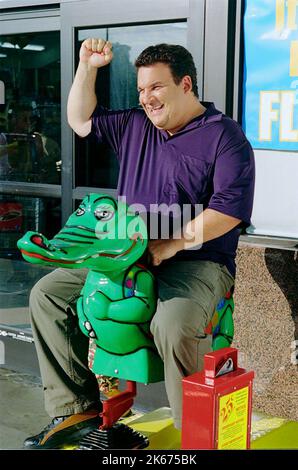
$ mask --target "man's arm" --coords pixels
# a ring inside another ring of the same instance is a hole
[[[184,231],[184,235],[181,240],[182,248],[180,249],[190,248],[219,237],[227,233],[240,224],[242,220],[217,211],[213,209],[206,208],[202,213],[188,223]]]
[[[214,210],[207,208],[200,214],[186,225],[184,232],[180,238],[173,238],[169,240],[162,239],[150,241],[148,248],[151,258],[151,262],[153,266],[158,266],[161,262],[174,256],[179,251],[191,248],[221,236],[228,232],[240,224],[241,220]]]
[[[111,61],[113,57],[112,48],[112,44],[108,41],[101,39],[92,39],[88,38],[82,43],[80,51],[80,61],[77,70],[69,95],[68,100],[67,111],[68,123],[77,134],[82,137],[86,137],[91,132],[91,116],[97,104],[97,98],[95,92],[95,85],[98,68],[108,65]]]

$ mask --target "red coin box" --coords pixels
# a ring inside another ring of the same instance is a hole
[[[204,356],[204,370],[196,373],[183,379],[183,409],[182,432],[182,449],[248,449],[250,445],[251,415],[252,407],[252,383],[254,376],[254,371],[247,372],[244,368],[238,368],[237,349],[233,348],[224,348]]]

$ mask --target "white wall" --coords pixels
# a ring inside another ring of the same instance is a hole
[[[252,220],[252,225],[246,232],[261,235],[267,235],[294,238],[298,238],[298,152],[287,152],[267,150],[254,150],[256,162],[256,181],[254,205]]]

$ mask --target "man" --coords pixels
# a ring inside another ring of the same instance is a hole
[[[149,212],[151,204],[203,206],[203,212],[188,221],[180,238],[172,233],[170,238],[153,239],[149,243],[151,262],[158,284],[158,306],[150,326],[157,348],[164,362],[166,389],[176,428],[181,428],[182,391],[181,378],[202,368],[204,354],[210,350],[211,342],[204,332],[218,302],[234,283],[235,269],[235,254],[241,227],[249,225],[253,202],[254,172],[253,152],[239,125],[216,109],[211,103],[200,103],[198,96],[196,70],[190,53],[184,47],[164,44],[148,47],[136,60],[138,87],[141,107],[122,111],[111,111],[98,106],[94,88],[98,70],[110,63],[113,57],[111,43],[100,39],[86,39],[80,48],[80,61],[68,99],[68,118],[70,126],[81,138],[91,134],[99,140],[109,144],[118,156],[120,165],[118,196],[125,196],[128,204],[142,204]],[[32,292],[30,302],[33,328],[44,387],[46,409],[54,419],[44,431],[24,443],[31,448],[39,444],[49,430],[63,439],[61,428],[70,430],[74,421],[87,429],[98,399],[96,381],[87,366],[88,341],[78,330],[75,303],[85,279],[86,272],[58,269],[38,282]]]

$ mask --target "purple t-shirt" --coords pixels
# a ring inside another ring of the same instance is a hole
[[[203,259],[226,265],[232,275],[235,275],[235,255],[241,228],[249,226],[253,203],[254,183],[254,158],[252,149],[239,124],[216,109],[212,103],[202,103],[207,109],[205,113],[189,122],[183,129],[171,136],[165,131],[157,129],[151,122],[141,108],[117,111],[109,110],[99,106],[95,110],[92,117],[92,135],[112,148],[118,157],[120,168],[117,191],[119,196],[125,196],[128,204],[143,204],[149,212],[152,204],[180,205],[189,204],[194,208],[196,204],[202,204],[204,209],[207,207],[242,220],[241,224],[226,234],[203,244],[199,250],[185,250],[177,253],[174,259]]]

